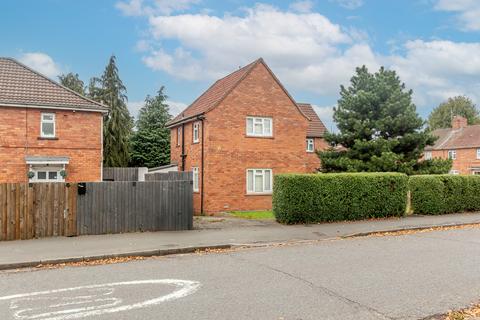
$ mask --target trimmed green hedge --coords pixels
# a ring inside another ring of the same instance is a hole
[[[415,214],[440,214],[469,211],[480,211],[480,176],[468,175],[429,175],[423,176],[411,176],[409,180],[409,189],[411,192],[411,203],[412,209]]]
[[[288,174],[276,175],[274,180],[273,203],[273,211],[277,221],[288,224],[299,223],[310,223],[375,218],[404,215],[406,208],[408,177],[400,173],[333,173],[331,174]]]

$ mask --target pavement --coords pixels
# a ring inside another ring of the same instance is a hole
[[[435,231],[397,236],[360,237],[276,246],[229,250],[220,252],[163,256],[123,263],[91,266],[72,266],[50,269],[26,269],[0,272],[0,312],[2,320],[17,319],[98,319],[102,320],[153,319],[190,319],[207,320],[214,319],[308,320],[329,319],[338,320],[421,319],[465,307],[480,300],[480,227],[454,230]]]
[[[464,213],[436,216],[411,216],[400,218],[307,225],[281,225],[272,220],[249,220],[225,217],[196,217],[194,224],[195,230],[186,231],[132,233],[120,234],[71,237],[60,237],[0,242],[0,270],[28,267],[44,264],[82,261],[127,256],[146,256],[163,255],[192,252],[208,248],[226,248],[234,246],[259,246],[275,243],[323,240],[367,234],[373,232],[425,228],[476,223],[480,223],[480,213]]]

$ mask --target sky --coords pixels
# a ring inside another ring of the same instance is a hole
[[[447,98],[457,95],[465,95],[480,104],[480,0],[302,0],[298,1],[182,0],[89,0],[75,1],[53,0],[2,0],[0,4],[0,56],[13,57],[55,80],[61,73],[75,72],[86,84],[91,77],[101,75],[112,53],[116,56],[120,75],[127,88],[130,113],[136,115],[146,96],[155,94],[161,86],[165,86],[172,114],[177,114],[192,102],[217,79],[260,57],[264,59],[296,101],[312,103],[327,127],[334,130],[333,109],[339,97],[340,84],[347,85],[357,66],[366,65],[372,73],[382,66],[395,70],[408,89],[412,89],[414,102],[420,115],[426,118],[432,109]]]

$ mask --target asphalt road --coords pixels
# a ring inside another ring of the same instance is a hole
[[[480,301],[480,229],[440,231],[402,236],[376,237],[326,241],[310,244],[250,249],[231,252],[174,256],[107,265],[0,273],[0,319],[217,319],[419,319]]]

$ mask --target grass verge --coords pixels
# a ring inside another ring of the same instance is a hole
[[[275,219],[275,218],[272,211],[234,211],[229,213],[231,214],[229,215],[240,218],[258,220]]]

